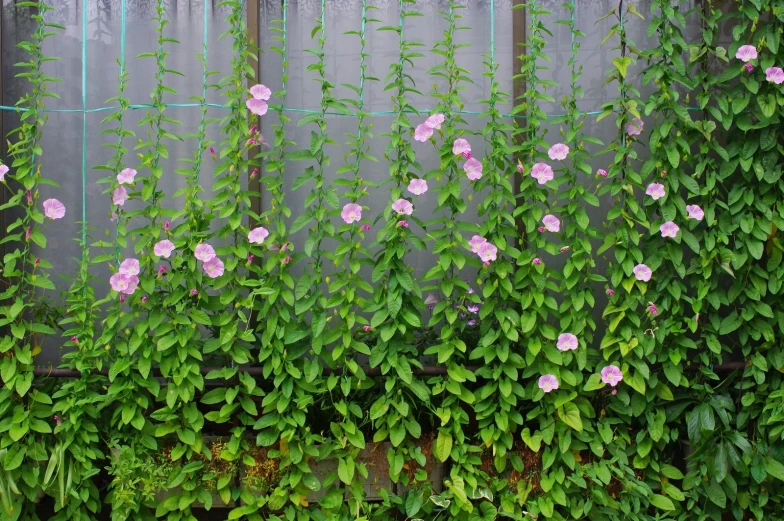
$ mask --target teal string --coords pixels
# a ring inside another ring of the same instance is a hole
[[[203,59],[203,73],[202,104],[206,104],[207,94],[207,82],[208,64],[207,60],[208,46],[208,12],[209,0],[204,0],[203,33],[203,50],[204,54]],[[203,150],[204,132],[200,132],[198,148],[199,152],[199,161]],[[204,127],[205,115],[203,111],[200,122],[200,130]]]
[[[495,66],[495,18],[494,12],[495,12],[494,4],[494,0],[490,0],[490,52],[491,64]]]
[[[621,48],[624,44],[625,35],[624,28],[624,18],[622,4],[619,9],[619,21],[621,38]],[[621,84],[621,89],[622,101],[625,106],[626,99],[626,90],[625,85]],[[626,145],[626,132],[625,128],[621,128],[622,142],[622,146],[625,147]],[[621,80],[623,82],[626,80],[622,77]]]
[[[86,228],[87,224],[86,207],[86,188],[87,182],[86,178],[87,148],[87,47],[87,27],[88,21],[87,2],[83,0],[82,5],[82,95],[82,158],[81,177],[82,203],[81,207],[82,215],[81,232],[83,244],[86,244]]]

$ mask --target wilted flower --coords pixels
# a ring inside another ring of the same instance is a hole
[[[608,174],[606,170],[602,169],[598,169],[597,172],[597,174],[601,177],[607,177]]]
[[[34,262],[34,266],[37,267],[39,266],[41,262],[40,257],[36,257],[35,261]]]
[[[371,228],[372,227],[368,224],[364,224],[361,226],[361,230],[366,231],[370,230]]]
[[[249,255],[246,262],[249,266],[252,263],[255,257],[253,254],[249,254]]]
[[[284,258],[282,262],[282,265],[285,265],[292,261],[292,257],[288,256]]]
[[[254,168],[250,175],[251,180],[252,179],[255,179],[258,173],[258,168]]]
[[[78,344],[78,338],[76,336],[72,336],[70,340],[71,340],[72,343],[77,344]]]
[[[614,365],[604,367],[601,371],[601,378],[604,383],[610,385],[614,387],[623,380],[623,375],[621,371],[618,367]]]
[[[757,49],[751,45],[742,45],[736,52],[735,57],[743,62],[747,62],[758,57]]]
[[[531,177],[536,178],[539,184],[544,184],[554,178],[553,170],[548,164],[544,163],[536,163],[532,168],[531,173]]]
[[[517,170],[520,174],[524,174],[524,167],[520,160],[518,160],[517,169]]]
[[[65,206],[58,200],[53,198],[47,200],[43,202],[44,213],[46,217],[53,220],[63,218],[66,212]]]
[[[248,235],[248,239],[251,244],[261,244],[264,242],[265,238],[269,236],[269,232],[266,228],[262,227],[257,227],[250,231]]]
[[[407,228],[410,226],[406,220],[399,220],[397,224],[398,227]]]
[[[541,260],[538,258],[534,258],[532,262],[535,265],[541,265]]]
[[[26,190],[25,194],[28,205],[32,205],[33,203],[33,198],[32,194],[30,190]]]
[[[29,241],[29,240],[31,237],[31,228],[32,227],[28,226],[25,233],[25,240]]]
[[[212,278],[216,278],[221,276],[224,272],[224,264],[218,257],[214,257],[208,261],[203,264],[203,268],[208,277]]]
[[[637,136],[641,134],[643,130],[644,124],[642,120],[638,118],[634,118],[633,120],[626,124],[626,131],[629,136]]]
[[[538,381],[538,387],[546,393],[548,393],[559,388],[559,384],[557,378],[551,374],[547,374],[540,377]]]
[[[467,309],[467,311],[473,314],[474,314],[478,313],[479,309],[479,305],[477,304],[469,304],[466,309]]]
[[[744,69],[749,73],[753,72],[754,68],[754,66],[753,65],[749,63],[745,63],[743,66]]]
[[[618,392],[617,389],[613,389],[611,393],[613,396],[617,395]]]
[[[214,159],[216,156],[216,151],[214,147],[212,146],[209,147],[209,152]]]
[[[657,308],[653,302],[649,302],[647,308],[648,312],[654,317],[658,315],[658,310]]]
[[[658,183],[651,183],[646,190],[646,194],[650,196],[652,199],[657,200],[665,196],[666,194],[665,189],[663,185]]]
[[[474,319],[470,319],[467,321],[467,325],[472,327],[476,325],[477,323],[478,322]]]
[[[660,230],[662,237],[667,238],[667,237],[674,238],[676,237],[679,230],[679,227],[673,221],[669,221],[664,223],[660,226]]]
[[[704,212],[699,205],[686,205],[686,209],[688,213],[688,218],[693,219],[700,221],[704,218]]]
[[[558,336],[556,347],[561,351],[575,350],[579,347],[579,343],[578,339],[574,334],[568,333],[563,333]]]
[[[363,328],[364,332],[365,330],[366,332],[371,330],[372,329],[370,325],[364,325]]]
[[[54,415],[53,418],[57,426],[61,426],[62,423],[60,417],[56,415]]]
[[[569,147],[564,144],[560,143],[552,146],[548,151],[548,155],[551,160],[564,160],[568,155],[569,151]]]
[[[194,288],[190,290],[190,295],[193,296],[197,295],[198,294],[198,290]]]
[[[157,273],[158,277],[161,277],[167,270],[167,269],[164,265],[160,265]]]
[[[568,246],[563,246],[565,247],[561,247],[560,250],[561,253],[564,253],[570,249],[570,247]]]
[[[606,294],[609,296],[614,296],[615,292],[612,288],[608,288],[606,291]]]
[[[652,275],[652,271],[647,265],[643,264],[638,264],[633,268],[633,272],[637,280],[645,282],[649,281]]]

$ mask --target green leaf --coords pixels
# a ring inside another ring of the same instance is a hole
[[[451,452],[453,441],[452,436],[443,429],[439,429],[439,433],[435,444],[434,453],[436,457],[440,462],[444,462],[448,459]]]
[[[765,459],[764,467],[768,474],[772,476],[781,481],[784,481],[784,465],[775,459],[771,456]]]
[[[583,426],[578,407],[574,403],[570,402],[564,405],[562,409],[559,409],[559,416],[561,420],[572,428],[579,432],[583,430]]]
[[[675,510],[675,506],[672,501],[668,498],[664,496],[657,494],[653,494],[650,499],[650,503],[656,507],[662,510],[669,511]]]

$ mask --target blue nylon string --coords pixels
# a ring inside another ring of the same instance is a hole
[[[86,177],[87,165],[87,71],[87,26],[88,22],[87,1],[85,0],[82,4],[82,79],[82,155],[81,178],[82,202],[81,209],[82,215],[81,232],[83,244],[86,243],[86,228],[87,224],[86,207],[86,189],[87,181]]]

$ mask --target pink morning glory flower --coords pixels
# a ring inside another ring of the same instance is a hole
[[[753,65],[749,63],[745,63],[743,66],[744,69],[749,73],[753,72],[754,68],[754,66]]]
[[[189,292],[191,296],[194,296],[198,294],[198,290],[194,288],[192,290],[191,288],[190,292]]]
[[[623,375],[621,371],[618,367],[614,365],[604,367],[601,371],[601,381],[614,387],[623,380]]]
[[[615,292],[612,288],[608,288],[606,291],[606,294],[609,296],[614,296]]]
[[[563,333],[558,336],[556,347],[561,351],[575,350],[579,347],[579,343],[578,339],[574,334],[568,333]]]
[[[479,248],[477,252],[480,258],[483,262],[487,263],[491,261],[495,261],[497,257],[497,247],[489,242],[484,242]]]
[[[459,138],[454,141],[452,150],[455,155],[461,155],[465,153],[471,153],[471,147],[467,140]]]
[[[270,99],[272,93],[269,88],[262,84],[256,84],[249,89],[250,94],[254,99],[263,100],[265,101]]]
[[[679,229],[678,225],[671,221],[669,221],[664,223],[660,226],[660,230],[662,237],[667,238],[667,237],[674,238],[676,237]]]
[[[534,258],[532,262],[535,265],[541,265],[541,259],[538,258]]]
[[[50,198],[43,202],[43,207],[45,216],[53,220],[59,219],[65,216],[66,210],[64,205],[58,199]]]
[[[560,143],[552,146],[548,151],[548,155],[551,160],[564,160],[568,155],[570,149],[567,145]]]
[[[524,172],[525,170],[523,165],[520,160],[518,160],[517,169],[517,170],[520,174],[524,174]]]
[[[119,206],[123,206],[129,198],[126,190],[124,186],[119,186],[113,191],[112,196],[113,203]]]
[[[686,205],[686,209],[688,213],[688,218],[693,219],[700,221],[704,218],[704,212],[699,205]]]
[[[261,244],[264,242],[265,238],[269,236],[269,232],[266,228],[262,227],[257,227],[250,231],[248,235],[248,241],[252,244]]]
[[[538,232],[543,233],[547,230],[545,226],[541,226],[537,228]]]
[[[652,271],[647,265],[643,264],[638,264],[632,269],[633,273],[638,281],[646,282],[650,280],[652,275]]]
[[[118,273],[125,275],[132,276],[140,274],[140,264],[138,260],[134,258],[130,258],[123,260],[119,267]]]
[[[265,101],[253,98],[251,98],[246,101],[246,106],[250,111],[253,115],[262,116],[266,114],[268,110],[268,106]]]
[[[424,124],[430,128],[436,130],[440,130],[441,126],[445,119],[444,115],[440,113],[436,113],[427,118]]]
[[[212,278],[216,278],[221,276],[224,272],[224,264],[218,257],[214,257],[203,264],[203,268],[208,277]]]
[[[362,231],[369,231],[371,228],[372,227],[368,224],[363,224],[361,227]]]
[[[428,187],[427,182],[423,179],[412,179],[408,186],[408,191],[415,195],[422,195],[428,191]]]
[[[481,162],[474,158],[472,158],[467,160],[463,167],[469,180],[477,180],[482,177],[482,173],[483,167]]]
[[[426,142],[433,134],[433,128],[424,123],[422,123],[415,128],[415,133],[414,140],[421,142]]]
[[[348,224],[355,222],[360,220],[362,215],[362,207],[359,205],[354,203],[346,204],[342,210],[341,215],[342,219]]]
[[[9,169],[8,165],[3,164],[1,165],[0,166],[0,182],[5,182],[4,176],[8,173]]]
[[[474,235],[468,244],[472,252],[478,254],[481,246],[487,242],[486,238],[476,235]]]
[[[479,309],[480,309],[478,304],[469,304],[466,309],[467,309],[467,311],[473,314],[474,314],[478,313]]]
[[[634,120],[627,123],[626,127],[626,131],[629,136],[637,136],[641,134],[643,130],[644,124],[642,120],[638,118],[634,118]]]
[[[601,177],[607,177],[608,174],[606,170],[602,169],[598,169],[597,172],[597,174]]]
[[[548,393],[559,388],[559,384],[557,378],[551,374],[547,374],[540,377],[538,381],[538,387],[546,393]]]
[[[653,302],[649,302],[647,308],[648,312],[654,317],[658,315],[658,310],[656,306]]]
[[[766,71],[766,80],[770,82],[774,83],[778,85],[784,82],[784,70],[779,67],[769,67]]]
[[[543,223],[547,231],[552,232],[558,232],[560,229],[560,220],[556,217],[552,215],[548,214],[542,219],[542,223]]]
[[[372,327],[369,325],[364,325],[363,328],[363,330],[367,332],[372,330]]]
[[[134,183],[135,176],[137,175],[137,171],[132,168],[125,168],[118,173],[116,177],[117,181],[121,184],[129,184],[129,185]]]
[[[117,272],[110,279],[110,284],[113,290],[121,293],[130,295],[134,293],[138,286],[139,280],[137,276]]]
[[[407,228],[410,226],[406,220],[399,220],[397,224],[398,227]]]
[[[175,248],[174,244],[168,240],[162,240],[155,244],[153,250],[155,255],[160,257],[169,258],[171,254]]]
[[[411,215],[413,212],[413,207],[412,203],[407,200],[401,198],[397,200],[393,203],[391,208],[400,215]]]
[[[208,262],[216,256],[214,249],[211,245],[205,243],[201,243],[197,245],[194,251],[195,257],[199,260],[203,262]]]
[[[736,52],[735,57],[743,62],[747,62],[758,57],[757,49],[751,45],[742,45]]]
[[[531,177],[536,178],[539,184],[544,184],[554,178],[553,170],[548,164],[544,163],[536,163],[532,168],[531,173]]]
[[[163,227],[165,230],[169,230],[171,226],[170,220],[169,222],[168,220],[164,222]]]
[[[666,194],[665,189],[663,185],[658,183],[651,183],[646,190],[646,194],[650,196],[652,199],[657,200],[665,196]]]

